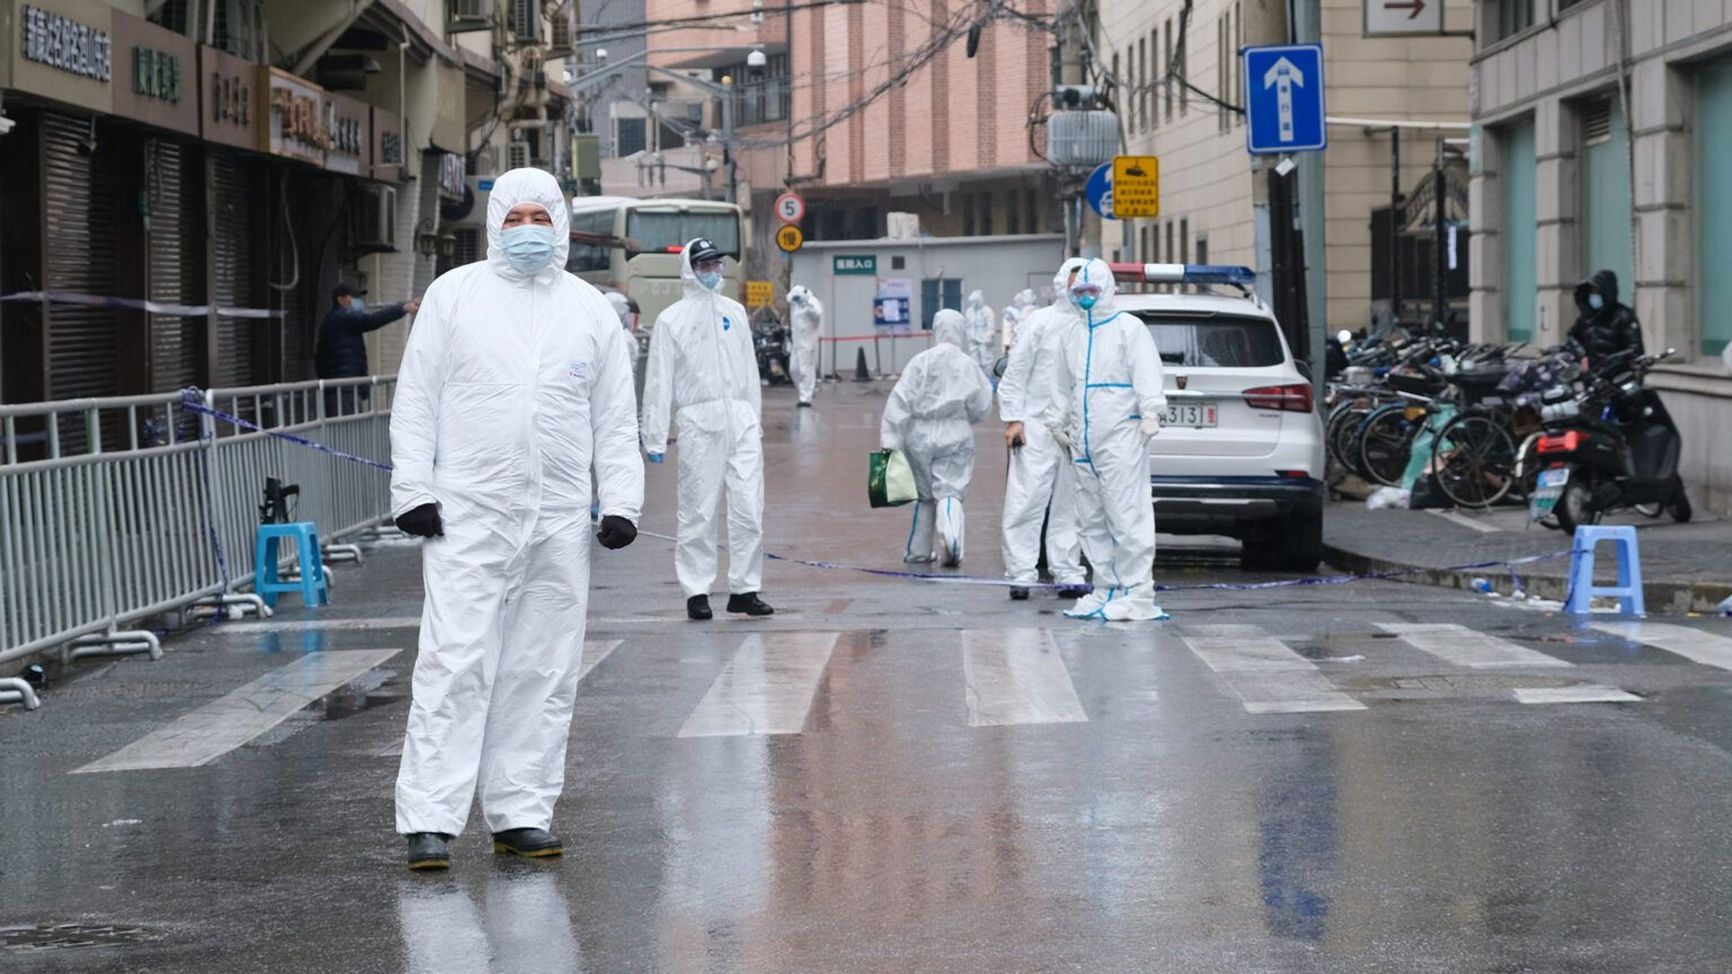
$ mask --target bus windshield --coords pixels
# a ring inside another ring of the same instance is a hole
[[[688,212],[639,210],[629,211],[626,230],[628,252],[633,255],[644,253],[663,253],[676,251],[692,239],[702,237],[709,239],[722,252],[737,259],[741,258],[739,214],[731,211],[702,211]]]

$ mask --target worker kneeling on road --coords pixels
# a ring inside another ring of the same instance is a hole
[[[908,364],[889,396],[881,421],[881,446],[905,452],[919,495],[903,560],[919,564],[934,561],[934,529],[943,549],[943,565],[956,566],[963,557],[964,517],[963,502],[974,468],[973,424],[982,420],[991,408],[992,390],[980,368],[966,350],[967,324],[960,312],[940,310],[934,318],[935,346],[916,355]]]
[[[1046,416],[1051,433],[1070,450],[1077,476],[1077,518],[1083,549],[1093,570],[1094,590],[1065,613],[1071,617],[1129,621],[1166,618],[1154,599],[1153,572],[1155,529],[1148,468],[1148,441],[1159,433],[1166,404],[1160,351],[1140,318],[1117,308],[1114,299],[1116,289],[1109,265],[1097,258],[1087,263],[1068,288],[1069,298],[1080,313],[1064,326],[1055,376],[1057,385]]]
[[[676,575],[687,599],[688,618],[699,621],[714,617],[707,594],[717,575],[717,517],[725,489],[728,504],[729,612],[764,617],[774,612],[762,599],[764,492],[760,380],[751,330],[744,307],[721,294],[725,255],[707,239],[689,240],[681,256],[684,297],[661,313],[651,335],[643,405],[644,447],[652,463],[663,463],[669,433],[670,413],[677,410],[679,452]]]
[[[517,169],[500,176],[488,198],[488,259],[444,273],[428,290],[403,357],[391,422],[393,511],[399,528],[422,539],[425,598],[412,698],[396,792],[396,825],[408,840],[410,869],[447,869],[450,839],[462,831],[477,787],[495,851],[535,858],[558,856],[563,846],[549,829],[566,768],[566,748],[581,662],[589,582],[591,473],[599,486],[602,546],[620,549],[634,540],[643,497],[643,468],[639,453],[628,339],[610,305],[594,287],[565,272],[569,214],[559,184],[543,170]]]

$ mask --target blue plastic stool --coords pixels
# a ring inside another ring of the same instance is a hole
[[[316,524],[312,521],[261,525],[257,533],[255,591],[269,607],[275,608],[278,594],[286,592],[299,592],[305,606],[328,604],[328,591],[324,573]],[[279,542],[293,541],[297,548],[300,576],[299,581],[281,581],[278,574]]]
[[[1631,526],[1607,526],[1585,525],[1576,528],[1571,558],[1569,597],[1564,608],[1568,613],[1587,614],[1593,597],[1617,597],[1621,615],[1646,615],[1636,529]],[[1606,588],[1594,584],[1595,550],[1601,541],[1613,542],[1618,560],[1617,584]]]

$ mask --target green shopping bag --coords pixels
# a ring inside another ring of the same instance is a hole
[[[870,506],[874,508],[899,506],[907,504],[917,499],[917,493],[911,469],[905,456],[901,451],[879,450],[869,454],[869,470],[868,489]]]

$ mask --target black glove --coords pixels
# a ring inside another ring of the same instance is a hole
[[[615,515],[607,515],[602,518],[597,537],[602,546],[611,550],[621,549],[631,544],[637,536],[637,528],[629,519]]]
[[[407,534],[424,538],[442,537],[444,533],[437,505],[433,503],[425,503],[414,508],[397,517],[394,522],[400,530]]]

